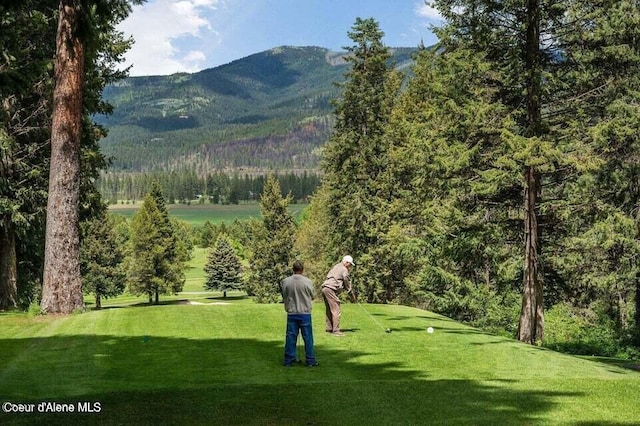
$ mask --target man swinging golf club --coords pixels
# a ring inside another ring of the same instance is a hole
[[[354,260],[349,254],[343,257],[342,261],[331,268],[326,277],[326,279],[322,285],[322,292],[326,310],[326,331],[335,336],[344,336],[340,329],[340,320],[341,312],[339,294],[344,290],[350,293],[352,288],[349,276],[349,270],[354,264]]]

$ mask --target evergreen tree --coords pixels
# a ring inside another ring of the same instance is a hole
[[[639,172],[640,138],[639,104],[640,32],[637,25],[640,14],[636,1],[617,1],[594,4],[588,1],[568,5],[567,14],[570,18],[571,31],[566,35],[567,56],[581,67],[573,72],[574,78],[587,83],[592,89],[587,96],[591,104],[588,134],[601,161],[597,170],[572,184],[567,192],[572,210],[571,234],[562,241],[562,249],[553,260],[554,266],[569,278],[570,286],[565,285],[557,290],[565,298],[573,301],[574,306],[590,315],[594,310],[614,325],[616,335],[626,340],[630,334],[636,336],[636,345],[640,344],[640,266],[632,260],[640,255],[640,234],[638,227]],[[579,25],[588,21],[590,25]]]
[[[305,259],[305,273],[313,282],[318,283],[324,282],[327,272],[335,261],[335,257],[327,247],[328,236],[333,232],[332,225],[329,218],[329,211],[328,194],[326,188],[320,187],[312,197],[309,205],[303,212],[300,219],[300,224],[295,237],[294,251],[300,254],[300,258]]]
[[[258,303],[274,303],[281,299],[280,285],[282,281],[289,274],[291,261],[295,258],[293,248],[296,226],[292,217],[287,208],[291,199],[282,197],[278,180],[271,174],[266,180],[260,200],[260,207],[263,221],[254,221],[252,227],[252,240],[250,244],[250,251],[249,268],[247,276],[247,291]]]
[[[57,1],[10,1],[0,4],[0,98],[3,102],[0,106],[0,309],[29,305],[37,297],[35,289],[40,286],[41,276],[36,276],[37,271],[41,271],[43,236],[48,168],[48,146],[50,119],[50,105],[52,82],[49,68],[53,54],[56,26],[53,18],[56,10]]]
[[[395,281],[392,277],[387,263],[378,261],[380,247],[386,246],[384,236],[389,229],[388,206],[389,194],[381,179],[388,165],[389,140],[384,137],[385,126],[388,121],[393,104],[401,85],[401,76],[393,71],[388,48],[382,44],[383,33],[374,19],[357,19],[352,29],[348,34],[355,44],[346,48],[350,54],[346,59],[352,66],[345,76],[346,80],[341,86],[343,93],[341,98],[335,102],[336,125],[334,134],[325,148],[323,155],[324,184],[329,196],[329,219],[334,231],[330,233],[333,259],[350,252],[358,260],[358,272],[362,282],[370,286],[366,291],[368,300],[389,300],[393,298]]]
[[[523,263],[522,306],[517,336],[520,340],[530,343],[540,343],[544,336],[544,281],[548,289],[563,286],[556,271],[549,269],[553,262],[545,262],[545,270],[541,268],[543,257],[549,258],[558,249],[557,245],[571,229],[567,220],[571,207],[567,202],[566,189],[582,175],[596,168],[601,160],[591,135],[593,125],[607,119],[603,113],[616,97],[617,77],[626,70],[638,70],[634,60],[611,54],[622,46],[608,36],[633,26],[620,25],[620,14],[616,26],[603,20],[609,10],[599,2],[553,2],[545,0],[506,3],[439,0],[436,5],[448,22],[438,32],[442,51],[451,52],[462,49],[482,54],[491,69],[484,86],[494,90],[493,100],[502,104],[507,112],[500,124],[502,129],[497,143],[481,146],[485,168],[478,168],[473,190],[485,202],[492,202],[513,218],[522,217],[522,222],[514,230],[521,229]]]
[[[53,78],[51,70],[55,56],[58,16],[63,17],[58,0],[34,1],[4,1],[0,8],[3,23],[0,32],[0,96],[3,100],[0,121],[8,139],[2,141],[2,154],[4,167],[0,167],[0,179],[8,184],[0,186],[0,204],[11,208],[1,212],[0,243],[0,288],[6,276],[16,277],[15,272],[7,273],[5,266],[17,272],[18,293],[23,305],[30,303],[36,295],[30,289],[40,285],[42,278],[42,256],[44,241],[44,211],[46,204],[50,154]],[[91,180],[97,176],[97,169],[105,167],[106,163],[98,151],[96,141],[104,133],[88,119],[92,114],[109,112],[109,105],[101,100],[102,88],[126,74],[112,69],[131,43],[113,29],[117,23],[126,17],[131,2],[123,0],[104,0],[82,8],[83,13],[79,20],[81,31],[74,33],[85,41],[84,60],[82,65],[83,81],[82,113],[79,164],[79,191],[80,215],[91,214],[90,210],[99,205]],[[81,295],[79,287],[75,285],[72,298],[77,308]],[[17,262],[4,256],[4,247],[10,258],[15,253]],[[77,235],[77,228],[64,236]],[[66,268],[76,271],[72,261]],[[63,6],[70,6],[70,2],[63,2]],[[39,278],[33,275],[40,270]],[[10,203],[4,204],[5,197]]]
[[[212,290],[223,291],[225,299],[227,295],[227,291],[236,290],[240,290],[244,287],[240,276],[241,270],[241,265],[238,256],[225,235],[220,235],[217,240],[214,247],[209,253],[206,264],[204,268],[206,275],[205,289]]]
[[[114,72],[107,66],[122,55],[127,46],[126,42],[114,48],[110,37],[115,33],[114,26],[130,12],[130,3],[126,0],[105,0],[93,2],[89,7],[81,1],[71,0],[61,0],[58,10],[58,26],[54,66],[54,83],[51,131],[51,156],[49,177],[42,299],[41,307],[44,312],[68,313],[83,307],[79,255],[79,211],[82,187],[82,169],[81,158],[83,130],[88,129],[91,136],[91,126],[85,127],[89,114],[100,112],[99,100],[105,83],[112,80]],[[116,44],[123,41],[121,36],[116,36]],[[95,136],[88,141],[95,145]],[[86,91],[90,96],[84,97]]]
[[[114,229],[113,219],[107,216],[93,218],[91,221],[82,223],[82,242],[80,252],[80,260],[84,294],[94,294],[96,302],[96,308],[100,310],[102,298],[116,297],[124,292],[126,281],[126,274],[123,267],[124,254],[122,248],[119,244]]]
[[[168,215],[161,192],[155,190],[144,198],[143,204],[133,217],[131,223],[131,252],[128,272],[129,288],[132,294],[147,294],[150,302],[159,303],[159,294],[174,294],[182,290],[184,283],[184,262],[177,249],[178,241]]]
[[[390,150],[390,163],[384,178],[391,194],[389,212],[394,224],[387,237],[391,244],[384,258],[396,259],[394,276],[405,281],[407,288],[401,296],[401,301],[427,308],[460,320],[473,321],[487,317],[486,310],[491,295],[512,287],[513,267],[509,267],[510,255],[516,248],[506,236],[507,211],[485,202],[473,188],[478,168],[486,168],[485,157],[480,155],[499,139],[501,121],[505,114],[501,104],[493,101],[494,89],[485,85],[491,69],[481,56],[461,49],[451,52],[421,49],[415,60],[411,78],[396,104],[385,136],[395,141]],[[487,217],[494,219],[495,225],[487,226]]]

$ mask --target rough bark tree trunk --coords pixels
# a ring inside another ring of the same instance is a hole
[[[61,0],[59,8],[59,21],[56,41],[55,84],[53,99],[52,132],[51,141],[51,161],[47,210],[43,289],[41,306],[43,311],[49,313],[70,313],[83,307],[79,257],[79,244],[78,213],[80,172],[79,163],[82,111],[82,95],[84,60],[84,44],[79,30],[80,12],[79,0]]]
[[[544,339],[543,285],[539,268],[539,230],[537,216],[537,205],[541,195],[540,175],[533,166],[526,166],[524,173],[525,183],[524,208],[525,257],[524,264],[523,293],[523,300],[517,336],[518,340],[531,344],[538,344]],[[527,136],[532,137],[540,136],[542,120],[541,115],[541,95],[540,34],[540,0],[528,0],[527,11],[527,28],[525,52],[525,66],[527,74],[527,117],[528,123]]]
[[[636,273],[635,290],[635,313],[634,317],[636,330],[637,330],[638,336],[640,336],[640,273]]]
[[[539,184],[539,177],[533,167],[529,167],[526,172],[525,205],[524,231],[525,235],[525,253],[523,287],[523,299],[517,338],[521,341],[531,344],[535,344],[543,340],[544,326],[543,297],[542,284],[538,268],[538,229],[537,216],[535,210],[538,198]]]
[[[15,243],[15,237],[9,226],[9,221],[5,219],[0,221],[0,309],[17,308],[17,263]]]

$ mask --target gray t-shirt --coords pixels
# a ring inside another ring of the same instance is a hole
[[[287,313],[294,314],[310,314],[312,309],[312,305],[315,292],[313,284],[311,280],[301,274],[293,274],[282,281],[282,290],[284,306]]]

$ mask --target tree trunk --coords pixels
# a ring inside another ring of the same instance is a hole
[[[47,210],[43,289],[41,306],[43,311],[49,313],[70,313],[83,307],[83,302],[79,258],[79,235],[78,222],[79,182],[80,178],[79,159],[81,133],[84,48],[79,30],[80,6],[78,0],[61,0],[59,8],[59,21],[56,42],[55,83],[54,87],[51,145],[51,159]]]
[[[525,250],[523,288],[523,300],[517,336],[518,340],[531,344],[536,344],[542,342],[544,335],[543,285],[538,266],[539,265],[538,252],[539,230],[537,218],[537,204],[541,194],[540,175],[533,166],[526,166],[525,171],[524,216]],[[527,13],[527,28],[525,52],[525,61],[527,93],[527,137],[535,137],[542,135],[541,100],[542,95],[541,86],[540,41],[540,0],[528,0]]]
[[[0,309],[17,308],[17,264],[15,244],[15,237],[12,231],[9,227],[9,221],[5,219],[0,222]]]
[[[636,330],[640,340],[640,272],[636,273],[635,288],[635,313],[634,317]]]
[[[525,244],[524,274],[523,283],[523,299],[517,338],[521,341],[531,344],[535,344],[542,341],[544,328],[543,300],[542,283],[538,269],[538,231],[537,216],[535,210],[539,188],[539,177],[533,167],[529,167],[526,172],[525,205],[525,216],[524,220]]]
[[[100,294],[96,294],[96,309],[100,310],[101,308],[101,298]]]
[[[635,277],[635,309],[634,318],[635,328],[636,344],[640,345],[640,271],[637,271]],[[640,240],[640,203],[636,207],[636,228],[637,232],[636,236],[636,240]]]

